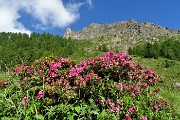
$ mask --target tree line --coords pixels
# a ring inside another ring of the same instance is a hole
[[[47,57],[51,55],[64,57],[68,57],[74,54],[84,55],[85,53],[85,51],[83,51],[84,47],[87,43],[86,41],[81,41],[70,39],[66,39],[61,36],[57,35],[53,35],[48,33],[40,34],[34,32],[29,36],[28,34],[16,33],[9,33],[1,32],[0,35],[0,63],[2,63],[9,67],[10,68],[15,66],[16,65],[26,61],[31,62],[36,61],[34,60],[39,59],[42,57]],[[0,65],[0,66],[4,66],[5,65]]]
[[[133,47],[129,47],[128,52],[128,53],[132,55],[136,55],[146,58],[156,58],[160,57],[167,58],[173,60],[180,60],[180,41],[176,39],[170,38],[164,40],[163,41],[149,42],[148,42],[137,45]]]

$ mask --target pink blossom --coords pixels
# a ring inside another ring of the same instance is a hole
[[[113,109],[109,108],[108,111],[109,112],[113,112]]]
[[[121,65],[123,68],[126,64],[126,62],[124,61],[123,62],[122,60]]]
[[[38,60],[34,61],[37,63],[35,64],[40,64],[40,61]]]
[[[37,96],[36,94],[36,99],[41,99],[42,98],[44,94],[43,90],[39,90]]]
[[[51,71],[48,72],[49,76],[55,78],[53,77],[57,77],[57,74]]]
[[[106,102],[106,104],[110,104],[111,103],[110,99],[107,99]]]
[[[155,91],[152,96],[156,96],[157,94]]]
[[[121,83],[116,82],[116,84],[122,91],[123,89],[123,84]]]
[[[132,120],[130,116],[127,114],[125,114],[125,118],[124,116],[125,120]]]
[[[113,102],[110,102],[109,105],[113,108],[115,105]]]
[[[85,75],[84,78],[83,80],[82,78],[82,84],[85,84],[90,80],[90,76],[89,75]]]
[[[69,59],[63,58],[61,56],[60,60],[62,63],[66,63],[68,60]]]
[[[149,75],[149,77],[153,77],[153,73],[149,73],[148,77]]]
[[[132,92],[130,96],[133,98],[135,98],[137,96]]]
[[[142,90],[138,87],[133,88],[135,89],[137,93],[140,93],[141,91]]]
[[[38,72],[36,72],[35,71],[34,76],[37,76],[38,74]]]
[[[154,108],[157,113],[160,109],[156,104],[154,107]]]
[[[170,106],[170,103],[167,99],[165,103],[167,104],[166,105]]]
[[[141,86],[146,87],[147,87],[147,84],[145,83]]]
[[[43,70],[38,70],[38,73],[43,73]]]
[[[131,61],[129,64],[130,67],[134,67],[135,63]]]
[[[118,113],[120,111],[118,107],[112,107],[115,112]]]
[[[140,86],[143,84],[140,82],[136,83]]]
[[[144,66],[142,65],[139,67],[142,69],[144,69]]]
[[[153,104],[150,104],[149,107],[150,108],[152,109],[153,108]]]
[[[81,64],[81,65],[83,68],[87,68],[88,62],[87,58],[86,60],[84,60]]]
[[[70,85],[67,85],[66,88],[68,90],[72,88]]]
[[[22,102],[25,104],[27,104],[29,101],[27,97],[26,96],[22,98]]]
[[[154,81],[151,79],[149,79],[148,82],[151,83]]]
[[[100,104],[104,104],[104,100],[100,100]]]
[[[135,112],[136,112],[135,106],[132,107],[127,110],[132,114]]]
[[[158,83],[160,81],[162,80],[159,78],[157,78]]]
[[[148,120],[146,116],[142,115],[144,116],[141,116],[141,120]]]
[[[118,104],[122,106],[123,105],[123,101],[121,99],[120,101],[119,99]]]
[[[51,78],[46,78],[45,80],[47,83],[50,79]]]

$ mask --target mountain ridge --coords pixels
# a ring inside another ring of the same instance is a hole
[[[111,24],[102,24],[92,23],[87,27],[84,28],[80,31],[74,31],[70,28],[67,28],[65,34],[64,33],[64,38],[71,38],[81,40],[87,39],[85,40],[91,40],[95,42],[100,42],[100,44],[104,44],[105,43],[110,48],[121,47],[122,49],[122,51],[127,51],[128,47],[133,45],[139,42],[144,41],[151,41],[158,40],[157,37],[158,36],[171,36],[178,35],[180,34],[180,30],[175,30],[160,26],[153,23],[148,22],[144,22],[140,23],[133,19],[131,19],[127,21],[123,21],[115,22]]]

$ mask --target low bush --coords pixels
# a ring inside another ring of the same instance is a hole
[[[152,119],[170,119],[174,116],[169,102],[157,95],[159,89],[155,88],[154,85],[161,80],[156,73],[150,69],[145,69],[144,66],[135,64],[129,55],[122,53],[114,53],[113,51],[109,51],[102,56],[86,59],[78,65],[72,60],[64,58],[57,58],[51,57],[37,60],[32,64],[24,63],[16,67],[15,73],[18,77],[18,83],[20,84],[20,88],[22,92],[17,94],[18,98],[16,100],[19,105],[16,110],[16,112],[5,112],[1,111],[0,117],[8,117],[24,119],[31,119],[35,118],[40,119],[89,119],[126,119],[124,120],[139,119],[143,120]],[[2,109],[6,109],[5,105]],[[15,111],[15,108],[11,109]]]

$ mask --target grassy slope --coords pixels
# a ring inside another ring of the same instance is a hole
[[[157,85],[160,89],[159,95],[164,98],[169,100],[177,111],[177,113],[180,113],[180,88],[177,88],[175,85],[176,82],[179,82],[180,84],[180,62],[174,60],[175,64],[169,67],[164,67],[164,63],[165,59],[164,58],[160,58],[156,60],[157,59],[146,59],[138,57],[133,57],[134,61],[140,62],[143,65],[148,68],[151,68],[161,76],[162,82],[162,83]]]

